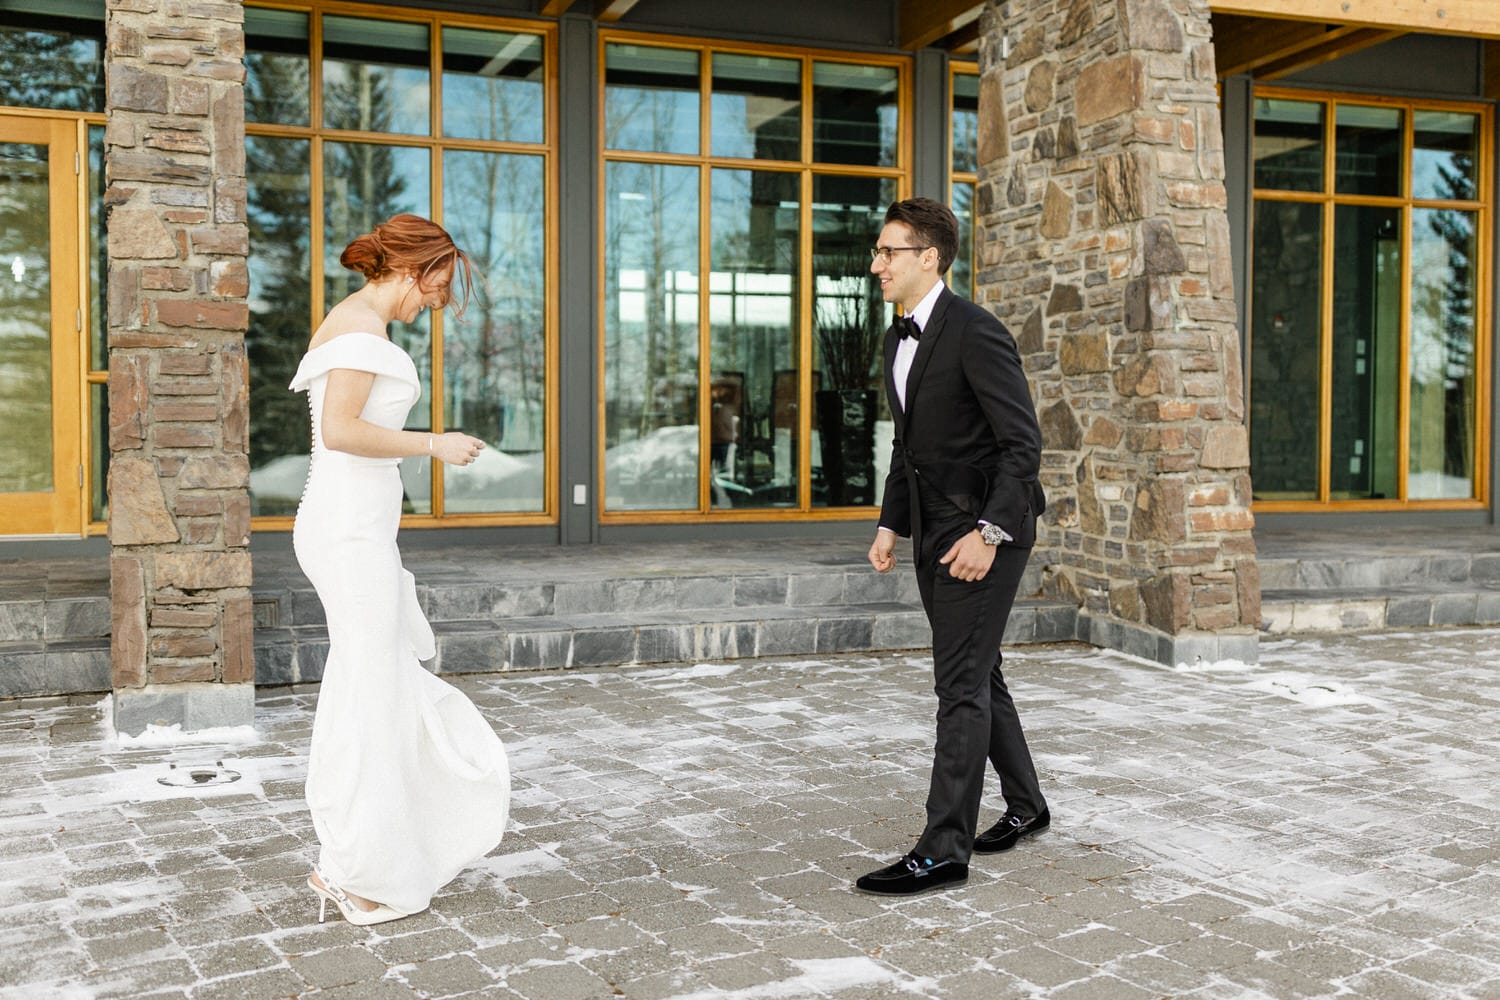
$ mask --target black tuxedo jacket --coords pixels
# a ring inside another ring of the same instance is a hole
[[[1042,438],[1016,343],[1001,322],[983,308],[943,288],[919,340],[906,387],[906,405],[903,410],[894,382],[893,363],[900,336],[894,328],[887,332],[884,345],[886,387],[894,424],[894,445],[879,524],[922,543],[922,484],[941,493],[967,516],[1000,526],[1015,540],[1006,544],[1029,547],[1035,543],[1035,519],[1045,508],[1045,497],[1038,480]]]

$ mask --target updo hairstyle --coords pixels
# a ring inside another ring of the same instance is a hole
[[[410,273],[424,293],[433,289],[442,274],[451,266],[453,274],[442,308],[454,302],[454,288],[461,286],[462,291],[454,313],[461,314],[471,295],[472,277],[470,260],[465,252],[458,248],[445,230],[430,220],[411,214],[398,214],[350,242],[339,257],[344,268],[363,274],[368,281],[381,280],[397,272]]]

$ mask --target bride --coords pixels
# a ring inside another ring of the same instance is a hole
[[[420,666],[434,654],[434,636],[417,602],[414,577],[403,568],[396,541],[402,502],[399,459],[419,456],[467,467],[486,445],[462,432],[431,433],[400,429],[422,390],[413,360],[386,334],[391,321],[412,322],[423,309],[442,309],[452,301],[455,280],[463,284],[459,309],[467,302],[472,280],[469,260],[441,227],[416,215],[398,215],[347,245],[340,263],[368,279],[362,287],[334,306],[314,335],[290,388],[308,392],[312,423],[312,459],[293,534],[295,553],[325,608],[330,648],[316,707],[305,792],[321,851],[308,885],[320,899],[319,921],[332,901],[351,924],[370,925],[424,911],[435,891],[499,843],[507,819],[510,789],[508,765],[501,741],[467,697]]]

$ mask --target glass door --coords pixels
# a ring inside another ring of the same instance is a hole
[[[0,115],[0,535],[79,533],[82,528],[82,488],[79,349],[80,333],[77,125],[74,121]]]

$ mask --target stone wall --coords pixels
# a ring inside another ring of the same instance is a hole
[[[253,697],[247,371],[244,346],[248,289],[243,107],[243,8],[238,0],[108,0],[106,70],[109,116],[105,140],[108,323],[112,652],[115,724],[120,732],[137,733],[152,722],[194,729],[251,722]]]
[[[978,296],[1015,332],[1032,381],[1046,447],[1042,475],[1050,499],[1037,559],[1047,563],[1046,589],[1081,605],[1085,639],[1166,662],[1255,657],[1260,588],[1251,529],[1249,463],[1223,173],[1223,155],[1207,0],[992,0],[982,15]]]

